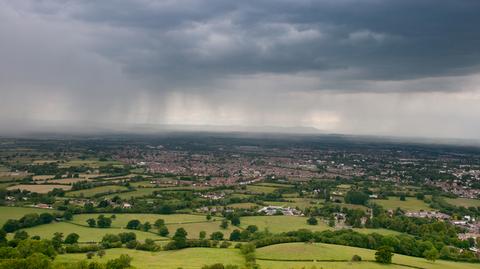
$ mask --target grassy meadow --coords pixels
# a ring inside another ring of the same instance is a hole
[[[271,193],[278,189],[278,187],[274,187],[258,185],[248,185],[247,187],[246,185],[246,190],[253,193]]]
[[[419,200],[415,198],[411,197],[406,197],[406,201],[400,201],[400,198],[396,196],[390,196],[388,200],[384,200],[380,199],[371,201],[379,205],[380,205],[386,209],[390,209],[394,210],[395,209],[400,208],[407,211],[415,211],[426,210],[424,211],[432,210],[423,200]]]
[[[459,198],[458,198],[445,198],[445,200],[446,202],[455,206],[461,207],[462,206],[467,208],[470,207],[480,207],[480,199]]]
[[[365,249],[345,246],[317,243],[313,244],[299,243],[290,243],[286,244],[281,244],[273,245],[257,249],[257,262],[263,268],[279,269],[302,268],[311,268],[314,266],[317,268],[333,268],[338,269],[359,268],[363,269],[378,268],[390,269],[415,267],[429,269],[469,269],[478,268],[478,264],[465,263],[461,263],[439,260],[435,262],[428,261],[424,259],[396,254],[393,257],[392,262],[396,264],[388,265],[383,265],[373,262],[374,258],[375,250]],[[362,257],[363,262],[350,262],[353,255],[358,255]]]
[[[181,214],[169,214],[165,215],[157,214],[127,214],[114,214],[116,218],[112,220],[112,227],[117,228],[124,228],[130,220],[137,219],[143,223],[148,221],[153,225],[155,221],[159,219],[163,219],[166,224],[179,224],[190,223],[207,222],[205,215]],[[78,214],[80,215],[75,215],[72,221],[74,223],[82,225],[87,225],[86,221],[91,218],[97,219],[100,214]],[[107,217],[113,214],[105,214]],[[218,219],[214,217],[212,220]]]
[[[18,184],[20,185],[16,185],[8,187],[7,186],[7,190],[26,190],[31,192],[40,193],[47,193],[51,191],[56,188],[58,189],[62,189],[67,191],[71,189],[71,186],[67,185],[51,184],[36,184],[32,185],[26,184]]]
[[[129,189],[123,186],[113,185],[109,185],[107,186],[102,186],[89,189],[88,189],[73,191],[66,193],[67,198],[68,197],[92,197],[99,194],[108,193],[112,193],[116,192],[125,191]]]
[[[240,227],[245,228],[249,225],[255,225],[261,230],[267,229],[273,233],[278,233],[291,231],[301,229],[308,229],[314,231],[321,231],[326,230],[331,228],[323,222],[319,221],[318,225],[309,225],[306,223],[307,217],[289,216],[250,216],[246,217],[242,217]]]
[[[164,269],[178,269],[176,268],[193,269],[202,268],[202,266],[218,263],[237,265],[240,267],[244,264],[244,259],[241,255],[239,250],[235,249],[191,248],[179,250],[171,251],[150,252],[126,249],[110,249],[106,250],[106,255],[102,258],[95,256],[92,260],[101,261],[105,261],[119,257],[122,254],[127,254],[133,257],[132,264],[135,268]],[[84,260],[86,258],[84,254],[64,254],[56,257],[55,262],[58,263],[65,263]]]
[[[34,213],[40,214],[45,212],[50,213],[54,213],[57,211],[50,209],[44,209],[21,207],[0,207],[0,225],[2,225],[9,219],[17,219],[17,220],[23,217],[23,216],[27,214]]]
[[[142,241],[148,238],[155,240],[167,239],[154,233],[131,230],[120,228],[93,228],[87,227],[65,222],[58,222],[54,223],[23,229],[31,236],[37,235],[43,238],[48,239],[52,238],[55,232],[61,232],[65,236],[73,232],[77,233],[80,237],[78,242],[100,242],[102,238],[105,234],[116,234],[124,232],[134,232],[137,236],[137,240]]]

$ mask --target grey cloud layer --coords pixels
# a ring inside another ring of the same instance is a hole
[[[337,70],[343,79],[378,80],[398,80],[415,79],[436,76],[455,76],[476,73],[480,68],[480,31],[478,31],[480,2],[475,0],[447,1],[439,0],[388,0],[292,1],[123,1],[20,1],[19,8],[46,16],[78,21],[101,29],[91,33],[98,43],[94,49],[102,55],[123,65],[125,71],[133,75],[160,79],[187,78],[195,80],[208,79],[222,75],[310,72],[320,73],[325,70]]]

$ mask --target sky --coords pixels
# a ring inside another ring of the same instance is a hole
[[[326,0],[312,1],[256,0],[228,1],[224,0],[174,1],[128,0],[0,0],[0,131],[25,130],[66,123],[77,126],[129,126],[138,124],[199,126],[280,127],[294,129],[315,128],[320,132],[368,135],[480,139],[480,0]]]

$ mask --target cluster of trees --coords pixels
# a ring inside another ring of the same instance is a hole
[[[110,217],[105,217],[103,214],[98,216],[97,220],[96,220],[92,218],[86,220],[87,223],[89,227],[107,228],[111,227],[112,221],[115,217],[115,215],[113,215]]]
[[[155,251],[160,250],[160,246],[159,246],[151,239],[146,239],[143,243],[139,242],[136,238],[136,234],[132,232],[123,232],[125,233],[113,234],[106,234],[102,239],[101,243],[100,243],[103,248],[118,248],[124,246],[130,249],[134,249],[148,251]]]
[[[27,239],[17,242],[16,246],[12,246],[6,245],[4,241],[0,249],[0,269],[58,269],[62,268],[77,269],[91,268],[98,269],[125,269],[131,267],[132,258],[126,255],[122,255],[116,259],[110,260],[105,263],[91,262],[83,261],[78,263],[58,264],[53,264],[52,260],[57,254],[54,244],[51,240],[46,240]]]
[[[431,207],[439,210],[440,212],[448,214],[452,216],[463,216],[468,215],[478,217],[480,217],[480,207],[457,207],[448,203],[442,198],[437,196],[433,196],[430,205]]]
[[[7,220],[7,222],[3,225],[2,230],[3,230],[8,233],[10,233],[20,229],[25,228],[36,226],[38,225],[51,223],[55,218],[55,216],[47,212],[39,214],[35,213],[26,214],[22,218],[18,220],[12,219]]]
[[[347,192],[344,198],[346,203],[361,205],[366,205],[368,201],[369,197],[369,195],[361,191],[353,190]]]
[[[152,225],[148,221],[142,224],[138,219],[134,219],[129,221],[126,226],[127,229],[136,230],[140,230],[148,232],[152,227]]]
[[[369,219],[364,225],[368,228],[384,228],[413,235],[426,241],[429,241],[439,249],[440,249],[445,245],[453,245],[460,248],[467,249],[472,246],[470,242],[458,239],[457,228],[448,222],[444,222],[423,218],[413,218],[402,216],[399,212],[398,216],[389,217],[384,214]]]
[[[302,241],[305,242],[310,241],[358,247],[372,249],[378,249],[383,246],[388,246],[396,253],[412,256],[430,258],[438,251],[440,258],[461,261],[480,262],[474,253],[465,250],[461,251],[457,248],[455,248],[438,241],[434,242],[428,240],[418,239],[412,236],[403,234],[401,235],[381,235],[376,233],[368,234],[363,234],[350,230],[327,231],[317,232],[313,232],[303,229],[296,231],[290,232],[277,236],[268,236],[259,240],[253,241],[258,247],[273,244],[288,242]]]

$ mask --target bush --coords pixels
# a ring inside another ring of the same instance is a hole
[[[379,248],[375,254],[375,260],[380,263],[386,264],[390,264],[392,262],[393,250],[390,246],[383,246]]]
[[[357,262],[362,261],[362,260],[361,256],[357,255],[354,255],[351,260],[353,262]]]
[[[318,220],[314,217],[313,216],[307,219],[307,224],[312,225],[316,225],[318,224]]]
[[[210,237],[211,240],[216,240],[218,241],[223,240],[224,236],[223,233],[219,232],[215,232],[211,234]]]
[[[227,241],[223,241],[220,245],[220,248],[227,248],[231,246],[231,243]]]

